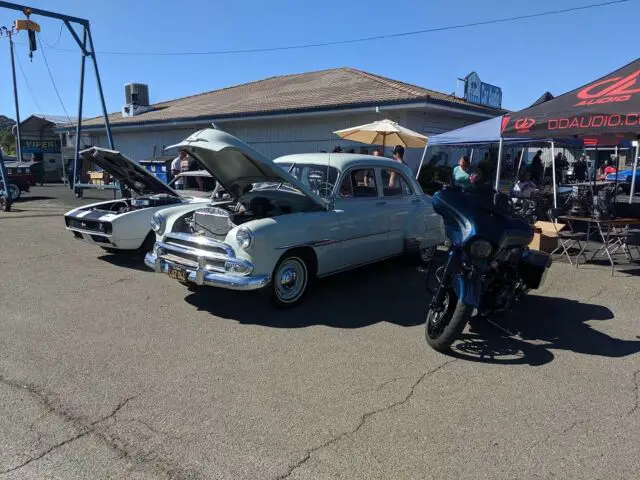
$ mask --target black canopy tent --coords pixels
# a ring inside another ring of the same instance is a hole
[[[592,145],[617,145],[625,140],[640,137],[640,58],[625,66],[598,79],[560,96],[534,105],[521,111],[505,115],[502,122],[502,137],[549,138],[581,138]],[[633,201],[638,160],[638,147],[636,147],[633,166],[630,202]]]

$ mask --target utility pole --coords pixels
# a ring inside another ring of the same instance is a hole
[[[9,40],[11,64],[12,68],[13,90],[15,108],[16,122],[16,151],[17,161],[19,162],[23,161],[21,147],[20,117],[18,96],[16,76],[14,54],[14,44],[12,38],[13,32],[10,30],[8,30],[8,36]]]

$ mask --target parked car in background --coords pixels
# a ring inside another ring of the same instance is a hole
[[[11,200],[15,201],[19,199],[22,192],[29,192],[31,187],[36,185],[35,176],[32,169],[34,162],[5,161],[5,167],[8,175],[9,191],[11,195]]]
[[[610,173],[605,177],[605,181],[615,182],[617,181],[622,191],[626,194],[630,194],[631,183],[634,175],[633,173],[633,169],[624,169],[626,170],[621,170],[616,173]],[[640,190],[640,167],[635,173],[635,177],[636,191]]]
[[[301,300],[314,279],[403,254],[425,262],[430,260],[437,245],[444,241],[443,220],[433,210],[430,197],[425,195],[407,167],[391,160],[367,155],[322,153],[291,155],[272,161],[233,136],[215,129],[206,129],[195,133],[177,146],[188,151],[220,184],[229,197],[206,206],[194,206],[183,209],[169,207],[153,215],[152,225],[158,239],[152,251],[146,255],[145,264],[181,282],[237,290],[265,289],[279,307],[293,306]]]
[[[139,249],[143,252],[150,250],[155,242],[155,236],[149,224],[154,213],[170,205],[188,209],[190,204],[205,204],[209,202],[208,196],[198,197],[178,193],[138,164],[116,151],[95,147],[81,151],[81,156],[101,168],[124,185],[127,198],[105,201],[84,206],[71,210],[64,215],[66,229],[73,233],[75,238],[99,246],[108,251],[131,250]]]

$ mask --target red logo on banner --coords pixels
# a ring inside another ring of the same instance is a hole
[[[501,133],[504,132],[504,131],[508,124],[510,120],[510,115],[505,115],[502,117],[501,124]]]
[[[520,133],[526,132],[530,131],[531,127],[536,123],[534,119],[530,118],[521,118],[523,119],[518,119],[515,123],[515,129]]]
[[[633,95],[640,92],[640,86],[639,82],[640,76],[640,70],[639,70],[625,77],[613,77],[606,79],[600,80],[584,88],[578,92],[577,97],[581,101],[574,106],[582,106],[598,104],[627,102]]]

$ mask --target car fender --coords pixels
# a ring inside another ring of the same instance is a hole
[[[254,220],[243,224],[233,229],[227,234],[225,242],[233,248],[238,258],[246,259],[254,265],[254,274],[271,274],[278,261],[286,252],[296,248],[311,248],[314,252],[318,261],[318,274],[323,273],[323,258],[327,255],[339,254],[339,244],[332,242],[330,217],[332,212],[322,211],[315,212],[304,212]],[[236,234],[239,228],[248,228],[254,236],[253,244],[246,252],[237,244]]]
[[[412,204],[413,208],[408,216],[404,228],[405,239],[409,240],[414,239],[418,240],[421,248],[442,244],[446,239],[445,234],[444,223],[441,216],[437,214],[433,208],[431,198],[426,195],[421,195],[419,203]]]

